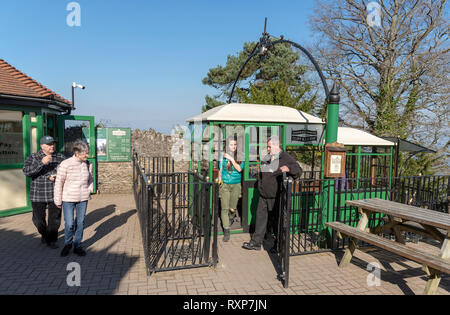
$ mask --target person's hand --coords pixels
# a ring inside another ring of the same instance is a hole
[[[45,165],[49,164],[51,162],[52,158],[52,156],[51,155],[47,155],[43,158],[42,159],[42,163]]]
[[[227,153],[224,153],[224,158],[226,158],[228,160],[233,161],[234,160],[232,156]]]
[[[56,177],[54,176],[49,176],[49,180],[53,182],[55,182]]]
[[[283,166],[281,167],[280,168],[281,172],[289,172],[290,171],[288,167],[287,166]]]
[[[56,205],[56,207],[61,209],[62,207],[62,205]]]

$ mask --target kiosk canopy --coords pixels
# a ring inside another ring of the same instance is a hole
[[[354,146],[394,146],[395,143],[378,137],[371,134],[370,133],[353,128],[347,127],[338,127],[338,131],[337,142],[345,145]]]
[[[322,119],[295,109],[290,107],[274,105],[248,104],[231,103],[215,107],[201,114],[188,119],[187,122],[204,121],[223,121],[232,122],[236,121],[243,122],[255,122],[288,123],[300,123],[321,124],[325,123]]]

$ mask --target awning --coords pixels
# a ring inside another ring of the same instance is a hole
[[[385,139],[391,141],[399,145],[399,151],[408,152],[413,152],[417,153],[421,152],[432,153],[436,153],[436,151],[430,149],[406,140],[395,137],[382,137]]]
[[[215,107],[201,114],[188,119],[187,122],[204,121],[244,122],[290,123],[321,124],[325,124],[322,119],[295,109],[290,107],[274,105],[250,104],[244,104],[232,103]]]
[[[345,145],[358,146],[395,146],[395,143],[373,135],[367,132],[358,129],[347,127],[338,127],[337,142]]]

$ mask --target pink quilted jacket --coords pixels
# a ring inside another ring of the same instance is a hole
[[[89,166],[89,170],[86,162],[82,162],[74,156],[61,162],[58,168],[54,189],[54,203],[59,207],[63,202],[78,202],[91,199],[90,195],[93,191],[93,178],[92,171],[93,167],[91,163]]]

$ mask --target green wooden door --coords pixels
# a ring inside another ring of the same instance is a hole
[[[70,157],[73,155],[72,150],[73,143],[78,140],[81,140],[89,145],[90,151],[88,161],[93,164],[94,184],[94,194],[97,190],[97,169],[96,144],[95,121],[94,116],[85,116],[63,115],[58,117],[58,139],[57,143],[58,147],[58,151],[65,155],[66,157]]]

